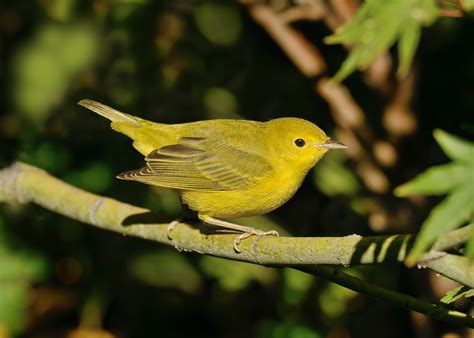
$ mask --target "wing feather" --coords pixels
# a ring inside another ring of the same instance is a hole
[[[269,174],[272,169],[270,165],[263,157],[238,148],[236,145],[226,143],[221,140],[214,140],[198,137],[184,137],[179,140],[177,144],[168,145],[152,151],[146,158],[147,166],[140,169],[123,173],[117,176],[119,179],[134,180],[153,185],[183,190],[221,191],[226,190],[243,190],[262,177]]]

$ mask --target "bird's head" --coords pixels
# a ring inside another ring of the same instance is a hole
[[[297,118],[279,118],[266,122],[266,139],[269,143],[268,145],[273,151],[275,155],[296,169],[308,170],[318,162],[327,151],[334,149],[342,149],[348,147],[332,140],[318,127],[309,121]]]

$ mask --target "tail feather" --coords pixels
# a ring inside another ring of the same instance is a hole
[[[110,107],[98,102],[88,99],[84,99],[80,101],[79,100],[78,104],[88,109],[89,109],[113,122],[125,122],[132,123],[140,125],[140,119],[136,118],[124,113],[118,111]]]

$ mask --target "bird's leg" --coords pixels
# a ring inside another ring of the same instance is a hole
[[[199,217],[203,222],[225,228],[237,231],[243,233],[239,235],[234,239],[233,247],[236,252],[240,253],[242,251],[238,247],[242,240],[252,236],[279,236],[278,232],[274,230],[268,231],[264,231],[260,230],[250,227],[244,226],[229,222],[225,221],[206,215],[199,215]]]
[[[181,217],[170,222],[167,228],[167,236],[169,240],[173,240],[172,239],[171,233],[178,224],[184,221],[189,220],[195,220],[198,218],[196,212],[192,211],[186,204],[181,203],[182,211],[182,217]]]

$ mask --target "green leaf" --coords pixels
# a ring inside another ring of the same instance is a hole
[[[357,69],[362,69],[368,66],[377,56],[386,51],[398,40],[400,40],[399,47],[400,66],[398,72],[399,77],[407,74],[418,44],[422,27],[429,25],[439,16],[435,0],[387,0],[385,1],[365,1],[351,20],[341,27],[337,29],[335,33],[324,40],[327,44],[341,43],[353,47],[349,55],[333,79],[340,81]]]
[[[359,37],[358,33],[363,29],[362,24],[366,17],[371,15],[371,7],[363,4],[349,22],[337,28],[334,34],[325,38],[324,42],[328,44],[333,44],[349,42],[354,40]]]
[[[408,73],[420,39],[421,33],[421,29],[418,23],[414,21],[410,21],[405,28],[401,33],[400,38],[398,49],[399,55],[399,68],[397,74],[397,76],[401,78],[406,76]]]
[[[357,41],[356,46],[347,59],[343,63],[340,69],[333,78],[337,81],[341,81],[351,73],[357,69],[362,69],[366,67],[380,54],[387,49],[395,42],[400,22],[398,16],[392,13],[397,9],[390,10],[390,6],[388,6],[379,14],[378,21],[367,20],[364,24],[365,29],[358,34],[359,37],[364,37]]]
[[[474,171],[474,166],[467,166],[455,163],[451,163],[443,165],[437,166],[430,168],[410,181],[399,186],[394,190],[394,194],[400,197],[419,194],[426,195],[439,195],[448,193],[460,186],[468,182]]]
[[[465,297],[469,295],[472,291],[472,289],[466,286],[460,286],[447,292],[445,296],[444,297],[440,299],[440,302],[445,304],[449,304],[463,297]]]
[[[452,163],[430,168],[412,180],[396,188],[394,193],[398,196],[405,196],[415,194],[438,195],[447,193],[451,194],[434,208],[424,223],[411,252],[406,261],[407,266],[414,265],[421,255],[427,251],[436,238],[446,232],[459,226],[474,213],[474,143],[465,140],[440,130],[434,130],[434,136],[444,151],[454,162]],[[465,252],[467,257],[474,259],[474,241],[473,236],[468,241]]]
[[[466,162],[474,163],[474,143],[451,134],[437,128],[433,133],[436,140],[445,153],[450,158],[455,161]],[[471,177],[474,183],[474,170]]]
[[[429,216],[425,221],[419,234],[416,240],[413,248],[406,260],[407,266],[413,266],[419,259],[429,248],[436,238],[442,234],[461,225],[467,219],[474,208],[474,187],[467,185],[457,190],[446,198],[433,209]]]

